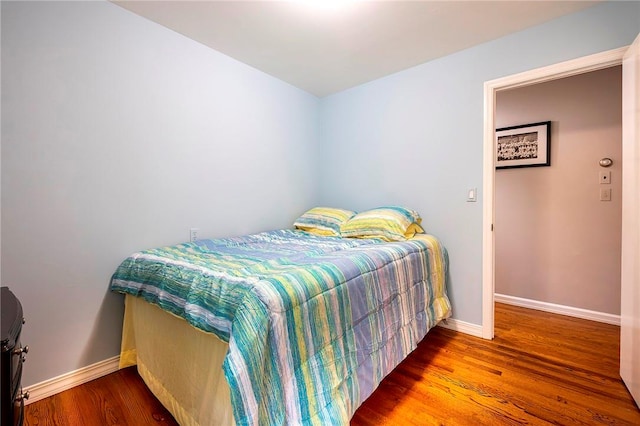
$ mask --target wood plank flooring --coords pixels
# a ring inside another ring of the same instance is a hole
[[[177,425],[171,414],[166,410],[148,389],[136,371],[135,367],[131,367],[116,372],[25,406],[25,414],[24,425],[94,426],[109,425],[136,426],[155,425]]]
[[[610,325],[496,303],[495,340],[488,341],[438,327],[432,330],[415,351],[385,379],[371,397],[359,408],[351,422],[351,426],[386,425],[537,425],[557,424],[566,425],[640,425],[640,411],[631,398],[619,377],[619,327]],[[175,421],[146,388],[134,368],[126,369],[29,405],[25,409],[25,425],[176,425]]]
[[[351,425],[419,425],[430,424],[465,425],[537,425],[552,424],[575,425],[640,425],[640,413],[619,377],[619,327],[610,325],[496,303],[495,340],[487,341],[439,328],[435,329],[404,362],[387,377],[373,395],[356,412]]]

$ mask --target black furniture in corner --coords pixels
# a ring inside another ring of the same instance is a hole
[[[1,333],[0,402],[0,426],[11,426],[22,425],[24,413],[24,400],[29,398],[28,392],[23,392],[21,386],[22,366],[29,346],[21,346],[20,335],[24,321],[22,307],[19,301],[8,287],[0,287],[1,309],[1,319],[0,323]]]

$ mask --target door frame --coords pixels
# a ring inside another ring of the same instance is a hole
[[[495,127],[496,95],[498,91],[532,85],[620,65],[628,46],[615,49],[524,72],[485,82],[484,87],[483,177],[483,187],[484,201],[483,205],[482,282],[482,337],[486,339],[493,339],[494,335],[495,249],[495,235],[493,231],[495,220]]]

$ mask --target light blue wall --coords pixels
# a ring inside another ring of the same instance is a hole
[[[323,99],[321,105],[323,175],[320,192],[320,203],[361,210],[393,202],[411,207],[422,213],[426,230],[440,237],[448,248],[450,256],[450,293],[456,319],[480,326],[482,319],[482,213],[483,85],[486,81],[630,44],[640,30],[640,2],[616,2],[601,5],[395,74]],[[480,191],[477,203],[466,202],[467,189],[476,187]]]
[[[234,235],[290,226],[298,215],[316,201],[316,169],[319,99],[108,2],[2,2],[2,285],[10,286],[21,300],[27,317],[23,340],[30,347],[23,385],[32,385],[118,354],[123,310],[122,297],[108,292],[109,278],[120,261],[135,250],[187,241],[190,227],[199,227],[201,237]]]

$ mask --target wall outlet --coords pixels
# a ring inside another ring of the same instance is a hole
[[[604,189],[600,189],[600,201],[611,201],[611,199],[612,193],[611,188],[602,188]]]
[[[196,242],[198,239],[199,228],[190,228],[190,242]]]

